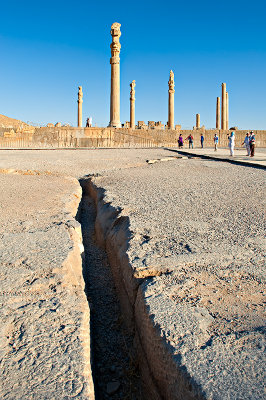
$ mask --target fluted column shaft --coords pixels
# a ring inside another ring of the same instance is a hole
[[[109,126],[117,128],[121,127],[120,116],[120,59],[119,55],[120,55],[121,44],[119,43],[119,39],[121,35],[120,28],[121,25],[117,23],[114,23],[111,28],[112,42],[110,46],[111,48],[111,57],[110,61],[111,67],[111,83],[110,106],[110,121]]]
[[[220,97],[217,97],[216,106],[216,129],[220,130]]]
[[[131,89],[130,94],[130,128],[134,129],[135,127],[135,81],[134,79],[130,85]]]
[[[82,88],[83,87],[79,86],[78,99],[78,127],[82,127],[82,111],[83,95]]]
[[[226,83],[222,83],[222,101],[221,124],[221,128],[222,130],[226,130]]]
[[[196,128],[199,129],[200,127],[200,114],[196,114]]]
[[[226,92],[226,130],[229,130],[229,101],[228,92]]]
[[[174,120],[174,92],[175,94],[174,85],[175,87],[174,80],[174,74],[172,70],[170,72],[170,77],[168,83],[169,87],[168,94],[169,92],[168,105],[168,128],[173,130],[175,129]]]

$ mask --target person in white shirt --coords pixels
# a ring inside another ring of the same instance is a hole
[[[234,156],[234,152],[235,140],[235,135],[234,131],[232,131],[230,136],[229,138],[229,142],[230,156]]]

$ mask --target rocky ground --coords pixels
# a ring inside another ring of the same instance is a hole
[[[62,206],[74,190],[75,184],[63,177],[91,176],[96,186],[105,189],[105,201],[129,218],[128,256],[132,267],[132,274],[139,284],[137,308],[142,301],[149,313],[150,319],[179,369],[184,370],[202,399],[263,399],[264,382],[265,270],[265,218],[265,171],[216,161],[184,158],[176,159],[173,152],[160,149],[138,150],[114,150],[0,151],[1,186],[2,249],[3,302],[2,365],[4,369],[5,385],[2,390],[2,397],[9,400],[19,387],[14,383],[17,373],[27,389],[20,398],[26,398],[30,391],[32,398],[46,398],[42,388],[47,384],[56,399],[64,383],[73,393],[64,396],[82,398],[83,374],[78,366],[82,355],[82,343],[72,330],[79,318],[79,303],[60,289],[61,283],[51,273],[51,265],[61,265],[67,257],[71,241],[66,231],[67,219]],[[94,379],[98,398],[125,398],[125,387],[133,385],[131,398],[139,398],[138,370],[132,367],[135,358],[122,342],[131,343],[124,327],[115,334],[121,318],[111,282],[107,257],[92,243],[93,210],[91,200],[87,199],[83,208],[83,232],[87,260],[84,274],[87,281],[87,292],[93,313],[102,314],[99,319],[92,319],[95,348]],[[55,295],[45,292],[45,302],[40,304],[31,300],[21,304],[11,293],[26,287],[33,297],[35,284],[38,291],[58,288],[58,303],[51,305]],[[53,353],[51,343],[62,335],[62,347],[70,339],[72,352],[59,352],[60,346],[53,351],[61,353],[58,363],[44,361]],[[110,354],[103,333],[109,327],[113,347],[119,347],[119,351]],[[167,158],[171,160],[148,164],[147,160]],[[156,363],[157,342],[150,357]],[[45,379],[35,366],[39,364],[45,369]],[[68,314],[69,309],[73,310],[72,323]],[[139,307],[140,323],[145,323]],[[68,372],[59,365],[69,365]],[[36,376],[29,387],[30,376]],[[90,260],[94,260],[94,267],[90,269]],[[104,299],[107,286],[111,290]],[[128,379],[131,373],[135,375],[133,380]],[[126,364],[127,353],[131,364]],[[37,260],[32,256],[38,250]],[[65,379],[68,373],[72,379]],[[65,332],[66,325],[71,331]]]
[[[265,172],[239,166],[195,159],[181,159],[138,168],[114,172],[105,177],[99,177],[94,180],[97,185],[104,188],[107,194],[107,201],[118,207],[123,207],[123,213],[129,215],[131,236],[128,252],[135,278],[147,278],[140,286],[154,324],[160,329],[160,335],[169,343],[169,350],[194,378],[201,389],[210,398],[243,398],[248,399],[263,398],[264,351],[265,341],[265,191]]]
[[[80,193],[77,183],[73,180],[46,175],[14,174],[0,174],[1,200],[0,254],[1,258],[1,290],[0,294],[1,308],[0,318],[1,322],[0,351],[1,374],[0,399],[29,399],[68,398],[77,397],[82,399],[93,398],[91,377],[84,373],[84,369],[91,369],[88,361],[90,335],[87,320],[89,321],[89,310],[84,292],[84,286],[81,273],[81,263],[79,241],[75,237],[76,222],[72,213]],[[87,332],[82,333],[83,325],[86,325]]]

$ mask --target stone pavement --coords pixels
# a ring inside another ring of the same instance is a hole
[[[65,399],[76,398],[90,400],[95,399],[90,364],[90,312],[84,290],[81,255],[83,251],[80,227],[75,218],[82,191],[77,180],[55,176],[45,173],[21,170],[17,171],[8,170],[0,175],[1,194],[0,199],[0,213],[1,217],[0,234],[0,274],[1,278],[0,293],[0,362],[1,374],[0,399]]]
[[[195,156],[205,158],[209,158],[214,159],[221,160],[242,165],[256,166],[259,168],[266,168],[266,148],[255,148],[255,156],[251,158],[246,155],[246,150],[242,148],[241,149],[237,148],[235,151],[234,157],[231,157],[228,148],[220,148],[215,152],[213,148],[197,148],[192,149],[185,148],[181,149],[175,149],[179,154]]]
[[[86,307],[80,270],[71,268],[81,265],[68,257],[79,247],[76,257],[80,258],[80,245],[74,216],[80,197],[77,179],[86,175],[93,181],[93,190],[97,205],[96,233],[102,233],[103,244],[107,245],[116,282],[127,317],[133,325],[133,332],[140,356],[143,375],[154,391],[154,396],[145,399],[264,399],[265,364],[265,170],[206,159],[182,157],[172,150],[158,149],[135,150],[109,149],[108,150],[0,151],[1,187],[1,270],[2,300],[0,360],[3,380],[1,398],[8,399],[85,398],[91,376],[85,353],[88,357],[88,327],[85,338],[83,321],[88,325],[89,311]],[[72,206],[65,211],[66,204],[75,202]],[[153,165],[147,160],[157,160]]]

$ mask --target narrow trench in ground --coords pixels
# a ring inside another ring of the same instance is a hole
[[[86,192],[83,187],[83,194],[79,211],[79,222],[81,223],[83,240],[85,252],[85,259],[83,267],[83,275],[85,282],[85,290],[91,310],[91,327],[92,365],[93,377],[95,388],[95,396],[96,400],[104,400],[108,399],[121,400],[139,400],[142,398],[140,380],[136,356],[134,351],[133,338],[127,331],[123,321],[112,275],[106,252],[97,245],[94,234],[96,211],[93,199]]]

